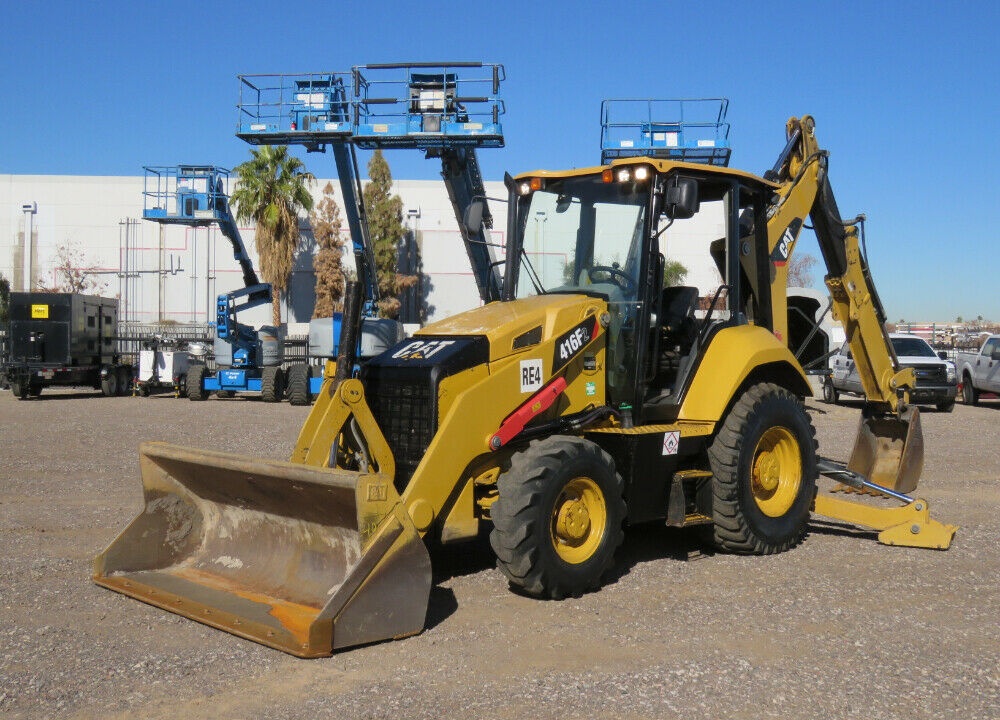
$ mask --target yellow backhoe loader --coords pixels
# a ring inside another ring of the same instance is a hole
[[[899,369],[883,328],[884,317],[854,226],[841,220],[827,178],[828,155],[816,143],[810,116],[788,122],[787,143],[772,171],[762,178],[736,169],[646,157],[621,158],[604,166],[560,172],[541,171],[505,178],[510,192],[507,254],[501,299],[426,327],[350,375],[359,304],[353,294],[335,376],[328,378],[287,463],[152,443],[140,448],[145,509],[96,560],[95,582],[171,611],[302,657],[326,656],[339,648],[418,633],[423,628],[432,578],[426,541],[449,543],[472,539],[488,527],[499,568],[516,589],[543,598],[573,597],[599,586],[628,527],[648,522],[701,527],[720,550],[761,555],[789,550],[804,538],[811,513],[876,530],[882,543],[947,549],[956,528],[931,519],[926,501],[909,496],[921,473],[923,449],[918,412],[906,404],[913,371]],[[818,458],[814,430],[803,401],[812,392],[801,365],[789,349],[786,286],[787,262],[808,216],[819,238],[835,313],[844,324],[868,397],[854,450],[846,467]],[[709,299],[692,287],[663,287],[664,258],[700,249],[712,254],[723,280]],[[883,499],[816,490],[820,473]]]

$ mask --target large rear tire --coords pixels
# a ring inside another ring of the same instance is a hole
[[[284,395],[284,374],[280,367],[271,366],[263,368],[262,375],[262,391],[261,396],[264,401],[273,403],[281,401]]]
[[[195,365],[190,368],[185,381],[187,396],[191,401],[203,401],[207,399],[209,393],[204,388],[204,379],[207,373],[207,368],[203,365]]]
[[[622,525],[626,511],[623,495],[623,483],[612,458],[597,445],[581,438],[555,436],[531,443],[527,449],[513,455],[510,468],[498,478],[499,497],[490,510],[494,526],[490,539],[500,569],[512,585],[531,595],[559,599],[569,596],[575,597],[600,585],[603,574],[612,565],[615,553],[623,539]]]
[[[732,407],[709,450],[709,458],[713,474],[713,500],[714,542],[720,550],[746,554],[770,554],[784,551],[798,544],[805,537],[811,504],[815,495],[817,472],[815,430],[801,401],[786,389],[772,384],[758,384],[750,388]]]
[[[305,406],[311,404],[312,400],[312,396],[310,392],[310,369],[309,365],[304,363],[291,366],[288,371],[287,384],[287,391],[290,404],[296,406]]]

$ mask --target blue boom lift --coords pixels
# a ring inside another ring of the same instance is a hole
[[[731,152],[728,135],[730,126],[726,121],[728,98],[694,98],[690,99],[606,99],[601,104],[601,164],[608,164],[614,159],[640,156],[724,166],[728,166]]]
[[[245,391],[260,392],[263,401],[280,402],[284,393],[285,379],[281,367],[281,347],[277,329],[264,327],[259,330],[238,321],[241,312],[273,302],[271,284],[260,282],[247,253],[231,210],[225,188],[229,173],[227,169],[209,165],[180,165],[168,167],[145,167],[143,218],[161,223],[201,227],[217,225],[232,245],[234,257],[242,269],[244,288],[218,295],[216,306],[216,360],[220,367],[213,376],[202,363],[189,368],[186,383],[186,392],[190,400],[205,400],[212,391],[223,397]],[[272,340],[265,342],[261,336],[271,334]]]
[[[310,151],[333,150],[363,296],[359,357],[363,358],[391,345],[400,331],[398,323],[376,319],[378,295],[374,261],[359,179],[355,149],[419,149],[441,161],[443,177],[468,254],[479,293],[484,303],[499,299],[500,277],[488,235],[492,222],[476,152],[477,147],[503,147],[504,141],[499,117],[504,111],[498,88],[505,75],[503,65],[476,63],[409,63],[354,66],[350,72],[240,76],[241,88],[237,136],[252,144],[300,144]],[[292,404],[306,404],[318,393],[324,378],[311,376],[310,367],[295,365],[288,370],[288,392]],[[322,334],[323,356],[336,357],[342,317],[338,316],[310,324],[310,347],[315,347],[314,338]]]

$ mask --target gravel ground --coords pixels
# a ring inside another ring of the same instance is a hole
[[[531,600],[508,591],[484,543],[434,550],[435,579],[425,632],[413,638],[354,649],[327,659],[303,661],[165,612],[91,584],[91,561],[142,507],[136,445],[152,438],[270,458],[287,458],[308,410],[238,398],[196,404],[166,397],[104,398],[87,393],[46,391],[38,401],[18,402],[6,391],[0,396],[0,713],[4,718],[181,717],[269,718],[330,717],[373,718],[680,717],[982,719],[1000,718],[1000,627],[998,623],[1000,428],[1000,403],[923,414],[926,458],[920,494],[930,500],[935,518],[962,526],[948,552],[884,547],[867,534],[816,520],[804,545],[788,553],[765,558],[699,554],[694,532],[642,526],[629,532],[609,584],[600,592],[561,602]],[[809,401],[823,455],[846,461],[859,413],[857,405],[829,406]],[[250,428],[249,417],[276,430],[264,435]]]

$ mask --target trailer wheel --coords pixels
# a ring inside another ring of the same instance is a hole
[[[312,396],[310,392],[310,367],[306,364],[296,364],[288,369],[287,386],[287,390],[290,404],[297,406],[305,406],[311,404],[312,400]]]
[[[580,438],[555,436],[531,443],[528,448],[512,455],[510,468],[498,478],[499,497],[490,510],[494,526],[489,540],[497,557],[497,564],[511,585],[531,595],[556,599],[574,597],[599,586],[604,573],[612,565],[614,554],[623,541],[622,525],[626,513],[621,476],[616,472],[614,460],[596,444]]]
[[[831,377],[826,377],[822,388],[823,396],[823,401],[828,404],[837,404],[839,400],[839,393],[833,385]]]
[[[272,403],[281,401],[284,394],[284,375],[280,367],[265,367],[262,372],[262,385],[261,396],[263,401]]]
[[[973,385],[971,376],[967,374],[963,377],[962,388],[962,393],[963,403],[967,405],[977,405],[979,401],[979,393]]]
[[[801,401],[788,390],[772,384],[757,384],[746,391],[731,408],[709,450],[709,459],[713,474],[713,500],[714,542],[721,550],[749,554],[770,554],[784,551],[798,544],[805,535],[817,477],[815,429]]]
[[[207,399],[209,394],[204,388],[204,379],[208,369],[203,365],[195,365],[190,368],[185,381],[187,396],[190,401],[203,401]]]
[[[119,395],[119,376],[112,368],[101,381],[101,390],[103,394],[108,397]]]

